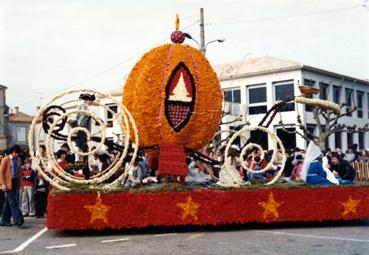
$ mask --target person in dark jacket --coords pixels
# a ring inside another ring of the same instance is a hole
[[[46,213],[47,203],[47,199],[49,188],[49,184],[41,175],[37,174],[36,184],[35,191],[35,207],[36,217],[39,218],[44,217],[45,213]]]
[[[355,170],[349,162],[343,159],[341,159],[340,155],[336,153],[332,154],[332,169],[335,173],[339,175],[340,183],[341,184],[352,184],[356,176],[356,172]]]

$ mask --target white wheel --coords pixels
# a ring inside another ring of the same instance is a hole
[[[126,108],[126,107],[109,94],[89,89],[74,90],[66,91],[54,97],[44,104],[36,114],[31,125],[29,136],[30,153],[34,162],[40,162],[35,167],[38,172],[52,185],[63,190],[69,190],[65,183],[86,184],[91,184],[95,185],[100,184],[108,179],[118,171],[127,155],[130,142],[132,140],[134,149],[130,163],[133,163],[137,155],[138,147],[135,143],[138,143],[138,131],[132,116]],[[70,98],[71,96],[77,98],[79,93],[92,93],[96,95],[98,99],[94,102],[94,106],[101,107],[113,116],[113,123],[119,125],[123,140],[117,142],[120,148],[124,148],[118,155],[108,168],[91,177],[87,180],[72,175],[64,171],[58,164],[54,154],[55,144],[60,137],[66,141],[72,152],[80,156],[88,157],[101,149],[104,144],[106,137],[106,129],[108,128],[101,118],[94,113],[89,111],[74,110],[66,111],[63,109],[75,108],[76,102],[80,103],[80,100],[71,100],[56,104],[66,97]],[[98,124],[98,134],[91,134],[89,130],[83,127],[71,127],[70,130],[65,126],[66,120],[72,116],[79,113],[89,116]],[[79,150],[74,143],[73,139],[78,132],[83,132],[86,137],[86,143],[89,144],[88,151],[83,152]],[[44,133],[44,139],[42,139],[41,132],[41,126],[36,130],[37,121],[40,120],[48,109],[52,109],[53,105],[57,105],[56,109],[47,114],[46,119],[44,123],[47,127],[47,133]],[[46,147],[47,163],[42,157],[36,158],[33,143],[35,140],[35,147],[39,148],[40,140],[44,140]],[[117,105],[118,109],[118,114],[101,102],[102,99],[107,99]],[[111,187],[124,179],[127,174],[125,170],[113,183],[106,185]],[[49,163],[56,174],[52,173],[49,169]],[[132,129],[134,137],[129,136]],[[90,149],[94,145],[95,149]]]
[[[282,163],[280,169],[271,181],[265,185],[269,185],[275,183],[281,175],[285,166],[287,158],[286,154],[285,149],[281,141],[277,135],[264,127],[256,126],[246,126],[240,130],[233,134],[233,135],[227,144],[224,155],[225,159],[224,165],[226,169],[231,167],[231,163],[228,159],[228,154],[231,147],[236,138],[240,137],[241,139],[246,137],[244,133],[256,130],[262,131],[268,134],[272,138],[273,142],[273,154],[271,159],[267,166],[260,170],[255,171],[249,168],[246,163],[243,159],[246,154],[247,150],[248,150],[254,147],[258,148],[261,152],[260,156],[260,160],[264,159],[265,155],[261,146],[254,143],[250,143],[243,148],[240,154],[241,165],[245,169],[250,172],[257,173],[261,173],[266,171],[272,167],[276,160],[277,155],[278,151],[278,145],[280,149],[282,154]]]

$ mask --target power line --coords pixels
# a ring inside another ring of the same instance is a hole
[[[125,63],[126,63],[140,55],[144,52],[146,51],[146,50],[138,53],[116,64],[96,73],[89,76],[71,85],[58,90],[53,92],[47,93],[44,95],[51,95],[56,93],[62,90],[70,89],[79,85],[94,78],[99,76],[116,68],[120,66]],[[31,100],[20,104],[17,105],[19,106],[23,106],[34,102],[38,100],[40,98],[36,99],[35,98]],[[199,22],[199,20],[196,20],[196,21],[183,28],[182,30],[185,30]],[[168,40],[169,37],[166,37],[166,38],[159,41],[155,44],[155,46],[164,42]]]
[[[243,23],[247,23],[265,21],[281,19],[292,18],[306,16],[321,14],[330,13],[348,10],[353,9],[361,8],[364,6],[360,5],[356,5],[354,6],[353,6],[342,8],[328,10],[316,11],[304,13],[293,15],[282,16],[278,16],[266,18],[250,19],[246,20],[242,20],[225,22],[214,22],[208,23],[205,25],[226,25]]]

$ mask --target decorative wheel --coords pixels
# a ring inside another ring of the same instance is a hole
[[[66,91],[54,97],[44,104],[36,114],[33,120],[29,134],[30,153],[33,161],[38,163],[34,166],[40,175],[52,185],[63,190],[70,190],[67,183],[81,184],[100,185],[118,172],[123,162],[128,162],[133,163],[137,155],[138,147],[138,133],[137,128],[132,116],[126,107],[109,94],[89,89],[74,90]],[[58,163],[55,157],[55,150],[56,144],[61,142],[66,142],[73,153],[81,157],[90,157],[100,150],[108,148],[117,152],[117,156],[106,169],[101,171],[87,179],[75,176],[65,171]],[[112,116],[112,123],[119,126],[121,138],[116,141],[106,139],[107,128],[110,127],[95,113],[102,110]],[[93,110],[80,110],[75,107],[81,103],[81,99],[70,100],[70,98],[78,98],[79,93],[93,93],[97,98],[92,106]],[[96,127],[92,129],[77,125],[74,120],[79,115],[86,116],[90,121],[96,123]],[[122,182],[128,174],[126,169],[115,180],[108,184],[104,184],[103,188],[110,188]],[[42,140],[46,148],[46,158],[39,156],[35,157],[35,148],[39,148]],[[118,111],[116,112],[111,109],[102,102],[106,101],[117,105]],[[86,149],[83,149],[77,145],[81,136]],[[42,118],[42,125],[37,124]],[[129,161],[127,158],[129,152]],[[129,136],[133,133],[133,137]]]
[[[251,160],[257,163],[261,162],[265,158],[265,154],[261,146],[254,143],[250,143],[243,147],[240,154],[241,166],[249,172],[256,173],[262,173],[272,168],[272,167],[276,161],[277,156],[278,152],[278,146],[281,151],[282,157],[282,161],[280,167],[280,169],[271,181],[265,185],[269,185],[275,183],[281,175],[285,166],[287,158],[286,154],[285,149],[281,141],[276,134],[264,127],[258,126],[247,126],[236,132],[232,136],[227,144],[224,155],[225,155],[224,169],[230,169],[231,165],[230,158],[228,157],[230,149],[233,143],[239,136],[241,140],[244,139],[248,140],[244,133],[248,133],[251,131],[258,130],[266,133],[272,138],[273,142],[273,153],[271,158],[267,165],[262,169],[258,170],[254,170],[250,169],[245,160],[243,160],[244,157],[250,150],[255,148],[256,150],[260,151],[260,156],[259,154],[257,160],[253,156]]]

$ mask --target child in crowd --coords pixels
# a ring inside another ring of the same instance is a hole
[[[293,167],[294,165],[291,175],[291,179],[294,180],[298,181],[302,180],[301,172],[302,172],[303,163],[304,159],[302,155],[300,154],[301,155],[296,155],[295,159],[292,162]]]
[[[56,152],[57,161],[60,167],[64,170],[65,170],[68,164],[68,161],[67,163],[66,158],[67,152],[61,149]],[[52,169],[52,173],[56,175],[57,176],[59,175],[57,171],[53,170]]]
[[[36,175],[34,170],[32,168],[30,159],[26,159],[25,162],[25,167],[23,170],[23,179],[22,186],[23,190],[22,194],[21,209],[24,217],[25,216],[31,216],[31,217],[35,216],[34,199],[34,184]]]
[[[137,157],[132,165],[128,165],[128,179],[125,185],[126,187],[130,187],[138,185],[142,183],[143,177],[143,172],[141,167],[139,164],[138,159]]]

